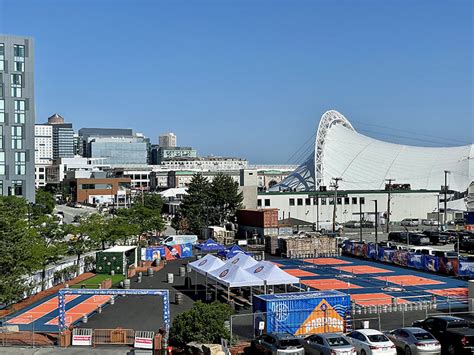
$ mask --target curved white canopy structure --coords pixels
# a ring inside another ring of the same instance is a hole
[[[474,178],[474,144],[456,147],[424,147],[394,144],[371,138],[357,132],[346,118],[337,111],[331,110],[323,114],[318,127],[314,151],[306,161],[278,185],[274,186],[271,190],[313,191],[318,190],[321,185],[329,187],[332,178],[343,178],[339,183],[339,188],[343,190],[379,190],[385,187],[386,179],[390,178],[401,184],[410,184],[413,190],[439,190],[444,183],[444,170],[451,171],[448,180],[449,189],[457,191],[465,191]]]

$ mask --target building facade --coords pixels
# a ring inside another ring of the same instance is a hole
[[[248,164],[247,160],[238,158],[218,157],[198,157],[196,158],[179,158],[167,160],[163,161],[161,165],[165,168],[171,170],[177,170],[175,171],[183,170],[212,171],[230,171],[234,170],[238,171],[246,168]]]
[[[121,166],[119,165],[138,164],[147,164],[148,160],[148,144],[144,138],[140,137],[95,137],[89,142],[90,148],[90,158],[104,158],[104,162],[107,164]]]
[[[52,165],[53,161],[53,126],[46,124],[36,124],[35,127],[35,184],[36,188],[40,187],[44,187],[47,183],[46,172],[48,166]]]
[[[157,164],[162,164],[166,160],[170,160],[184,158],[197,158],[197,151],[190,147],[159,147],[157,154]]]
[[[58,114],[54,114],[48,118],[48,124],[52,126],[53,132],[53,155],[54,159],[63,158],[73,158],[75,153],[74,152],[74,134],[73,127],[71,123],[65,123],[64,118]]]
[[[159,146],[163,148],[169,148],[176,147],[177,145],[177,138],[175,134],[170,132],[171,133],[166,133],[159,136]]]
[[[21,196],[33,203],[35,199],[35,175],[34,158],[35,142],[34,135],[35,113],[34,88],[34,53],[33,42],[32,38],[0,35],[0,195],[12,195]]]

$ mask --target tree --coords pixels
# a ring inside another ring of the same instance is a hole
[[[118,212],[118,216],[122,217],[127,219],[128,223],[136,225],[137,233],[135,234],[142,234],[151,231],[163,231],[165,224],[161,215],[163,204],[163,202],[160,195],[156,194],[147,193],[142,195],[137,195],[132,206],[128,209],[120,209]]]
[[[33,253],[34,257],[42,271],[41,276],[41,289],[44,290],[45,284],[46,268],[47,266],[56,262],[65,254],[67,250],[64,239],[66,233],[64,229],[54,217],[44,216],[35,221],[34,230],[37,232],[33,241],[34,247],[34,251]]]
[[[56,205],[56,201],[54,195],[50,192],[40,189],[36,191],[36,202],[32,205],[32,209],[31,211],[34,217],[38,218],[46,214],[52,214],[53,211]]]
[[[239,192],[238,185],[230,176],[219,172],[214,178],[211,184],[209,194],[212,207],[213,205],[212,213],[209,219],[211,224],[222,225],[226,222],[233,221],[236,212],[241,206],[243,199],[243,193]]]
[[[94,213],[81,220],[81,229],[84,234],[88,235],[91,240],[91,242],[105,250],[106,243],[112,241],[113,236],[108,233],[108,222],[104,216],[98,213]]]
[[[0,197],[0,299],[0,303],[4,303],[8,305],[23,298],[24,293],[30,289],[25,277],[36,270],[37,264],[33,254],[34,244],[30,242],[34,236],[32,233],[33,229],[29,228],[28,223],[28,206],[25,200],[21,198],[13,196],[7,197]]]
[[[198,173],[193,175],[187,189],[187,195],[185,195],[180,206],[180,212],[179,216],[186,219],[189,231],[193,232],[195,234],[200,235],[202,227],[203,227],[207,224],[209,215],[209,205],[210,207],[209,195],[210,185],[207,179],[202,174]]]
[[[220,343],[220,338],[229,339],[230,337],[229,329],[226,328],[224,322],[228,321],[233,312],[231,308],[226,304],[217,301],[210,304],[206,304],[198,300],[189,311],[178,314],[174,320],[170,333],[170,340],[178,345],[183,345],[193,341],[200,343]]]
[[[118,216],[108,220],[107,231],[109,244],[110,243],[113,245],[119,240],[126,244],[127,240],[130,236],[139,234],[139,229],[138,225],[130,223],[127,219],[123,217]]]
[[[210,225],[222,225],[228,221],[233,221],[237,209],[240,208],[243,200],[243,194],[239,192],[238,185],[230,176],[218,173],[210,184],[201,174],[195,174],[188,186],[187,193],[184,197],[178,212],[173,220],[173,227],[182,231],[182,227],[187,226],[188,230],[195,234],[200,234],[203,227]]]
[[[92,249],[94,244],[91,239],[87,234],[88,225],[80,223],[79,226],[67,225],[67,234],[71,235],[69,241],[68,239],[67,245],[69,253],[73,254],[77,256],[77,264],[79,267],[81,257],[84,253]],[[82,219],[79,221],[82,222]]]

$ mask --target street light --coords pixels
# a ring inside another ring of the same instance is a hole
[[[373,200],[373,201],[375,204],[375,221],[374,225],[375,229],[375,240],[376,246],[378,243],[378,204],[377,200]]]

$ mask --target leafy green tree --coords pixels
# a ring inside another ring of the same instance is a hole
[[[163,204],[163,202],[160,195],[156,194],[147,193],[142,195],[137,195],[132,206],[127,209],[122,209],[118,210],[118,216],[126,218],[129,223],[137,226],[137,234],[142,234],[151,231],[163,231],[165,224],[161,215]]]
[[[67,243],[68,252],[71,254],[76,255],[77,259],[77,265],[79,265],[81,257],[83,254],[93,249],[94,243],[88,235],[87,236],[88,227],[86,223],[84,224],[81,223],[83,219],[81,219],[78,226],[72,225],[67,225],[67,234],[69,235],[69,239]]]
[[[40,217],[46,214],[52,214],[53,211],[56,205],[56,201],[53,193],[40,189],[36,191],[36,202],[32,206],[31,211],[34,217]]]
[[[234,219],[237,209],[241,208],[243,199],[243,193],[239,192],[238,183],[233,180],[231,176],[220,173],[218,173],[214,178],[210,186],[209,195],[212,207],[209,220],[210,224],[221,225]]]
[[[170,338],[172,342],[178,345],[183,345],[193,341],[200,343],[220,343],[220,338],[229,339],[230,335],[229,331],[225,326],[224,322],[228,321],[233,312],[231,308],[226,304],[217,301],[210,304],[206,304],[198,300],[190,310],[179,314],[175,318],[170,333]]]
[[[94,213],[86,217],[81,220],[81,231],[88,236],[95,245],[100,246],[104,250],[107,243],[111,241],[111,236],[108,232],[108,220],[102,215],[98,213]]]
[[[118,216],[108,220],[107,229],[108,238],[108,242],[113,245],[119,240],[126,244],[129,237],[135,235],[139,234],[139,226],[135,224],[129,223],[125,217]]]
[[[172,223],[173,228],[181,231],[185,225],[192,233],[200,235],[203,226],[214,225],[223,225],[225,222],[234,220],[237,209],[241,208],[241,204],[243,200],[243,194],[239,192],[238,185],[230,176],[220,173],[218,173],[210,184],[201,174],[195,174],[188,186],[187,193],[184,197],[179,210],[175,216]]]
[[[33,256],[38,263],[41,269],[41,289],[44,290],[45,284],[46,269],[48,265],[53,264],[61,259],[62,257],[67,251],[65,240],[66,231],[58,222],[54,217],[44,216],[39,218],[35,222],[34,229],[36,233],[35,237],[33,240],[34,247]]]
[[[31,229],[28,225],[28,206],[25,200],[21,198],[13,196],[5,197],[0,197],[0,302],[8,305],[23,298],[23,294],[31,288],[26,281],[25,276],[30,274],[37,269],[37,264],[33,254],[34,244],[30,242],[34,236]]]

